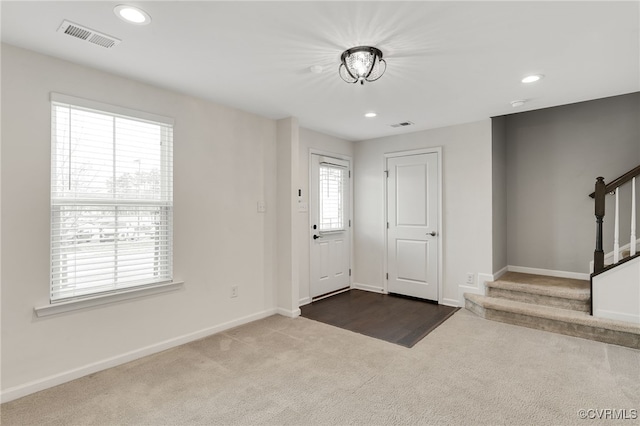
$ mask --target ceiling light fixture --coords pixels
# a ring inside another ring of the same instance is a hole
[[[377,116],[378,115],[374,112],[369,112],[364,115],[367,118],[372,118]]]
[[[544,76],[540,74],[535,74],[537,75],[529,75],[525,77],[520,81],[523,83],[531,83],[536,82],[543,78]]]
[[[513,100],[515,101],[511,101],[511,106],[514,108],[520,107],[524,105],[526,102],[526,100]]]
[[[114,13],[121,19],[129,23],[140,25],[146,25],[150,23],[151,19],[150,15],[143,10],[132,6],[124,5],[119,5],[114,8]]]
[[[386,61],[382,59],[383,55],[379,49],[368,46],[359,46],[344,51],[341,56],[341,64],[339,68],[339,75],[346,83],[355,83],[360,82],[361,86],[366,81],[371,82],[380,78],[386,70]]]

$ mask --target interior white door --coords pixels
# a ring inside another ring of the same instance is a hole
[[[310,294],[312,298],[325,295],[346,288],[350,286],[350,232],[349,185],[350,173],[348,161],[320,155],[312,154],[310,164],[311,173],[309,206],[310,220]]]
[[[439,192],[438,152],[405,156],[391,157],[387,159],[387,228],[388,292],[437,301],[438,297],[438,237]]]

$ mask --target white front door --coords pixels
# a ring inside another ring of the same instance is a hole
[[[438,238],[439,190],[438,153],[421,154],[392,157],[387,158],[388,177],[387,182],[387,226],[388,292],[438,301]]]
[[[310,294],[312,298],[324,295],[346,288],[350,286],[350,229],[349,188],[350,170],[348,161],[320,155],[312,154],[310,164],[311,173],[310,182],[310,271],[311,275],[310,284]]]

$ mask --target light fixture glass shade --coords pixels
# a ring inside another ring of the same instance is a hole
[[[386,70],[386,63],[380,50],[376,48],[367,46],[360,46],[349,49],[342,53],[341,58],[341,64],[339,68],[339,74],[344,81],[350,83],[357,83],[364,84],[365,81],[371,82],[380,78]]]

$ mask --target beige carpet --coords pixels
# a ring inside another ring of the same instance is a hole
[[[191,425],[250,425],[257,424],[290,425],[323,424],[401,425],[416,424],[493,425],[638,424],[637,420],[609,421],[581,420],[577,410],[600,409],[640,410],[640,351],[486,320],[462,309],[416,345],[409,349],[303,318],[291,319],[275,316],[72,382],[2,405],[1,425]]]

